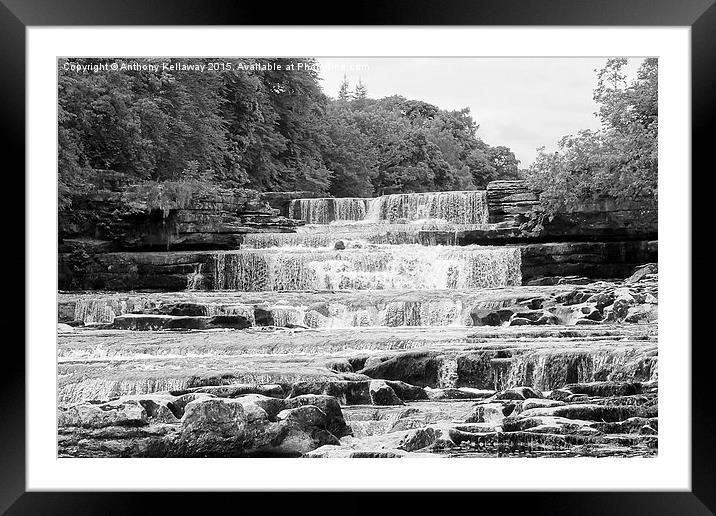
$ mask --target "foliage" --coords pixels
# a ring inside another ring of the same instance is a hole
[[[192,203],[198,196],[210,194],[217,190],[209,183],[194,179],[172,181],[151,181],[136,185],[126,193],[127,202],[140,203],[149,210],[161,210],[166,218],[172,209],[180,209],[190,207]]]
[[[142,70],[76,72],[65,65],[90,66],[97,64],[97,59],[67,59],[59,61],[58,152],[60,209],[70,208],[73,193],[95,188],[99,170],[108,170],[127,178],[130,202],[140,201],[163,211],[186,204],[193,196],[212,188],[251,188],[262,191],[310,190],[337,196],[367,196],[381,193],[483,188],[490,179],[517,177],[517,159],[506,147],[491,147],[476,137],[477,127],[468,110],[446,111],[425,102],[394,96],[378,100],[368,97],[368,87],[360,81],[352,92],[345,78],[337,99],[328,98],[320,88],[317,65],[313,59],[229,59],[212,73],[178,66],[167,70],[158,59],[132,60],[146,65]],[[209,59],[173,59],[176,65],[210,65]]]
[[[123,197],[128,205],[136,205],[144,210],[160,210],[166,218],[171,210],[190,208],[197,198],[204,197],[216,198],[221,195],[221,188],[217,186],[214,176],[209,172],[201,171],[199,162],[191,160],[180,174],[181,179],[160,181],[148,181],[130,186],[124,193]]]
[[[646,208],[655,208],[657,201],[658,169],[657,143],[658,131],[658,61],[654,57],[643,61],[633,82],[627,85],[624,70],[626,59],[610,59],[604,68],[598,72],[594,99],[599,105],[598,116],[603,127],[597,131],[586,130],[560,139],[557,152],[548,153],[541,149],[528,175],[533,186],[541,191],[541,199],[549,214],[561,210],[571,210],[585,200],[595,200],[607,197],[620,201],[638,201]]]

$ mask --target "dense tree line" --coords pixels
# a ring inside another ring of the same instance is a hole
[[[447,111],[424,102],[396,96],[379,99],[369,98],[366,86],[361,83],[352,88],[345,80],[336,99],[329,98],[320,88],[316,63],[309,59],[246,59],[225,61],[210,72],[211,60],[174,60],[172,69],[163,68],[161,59],[132,60],[142,64],[144,69],[91,70],[101,62],[90,58],[59,61],[58,95],[59,187],[61,208],[69,205],[70,192],[86,189],[102,171],[111,170],[156,193],[158,185],[210,185],[253,188],[259,190],[309,190],[337,196],[368,196],[384,193],[483,188],[490,179],[519,177],[516,158],[508,148],[490,146],[476,136],[477,127],[468,110]],[[186,69],[203,63],[205,71]]]
[[[566,136],[560,140],[557,152],[548,153],[542,149],[528,173],[529,180],[541,193],[541,200],[549,212],[571,210],[585,200],[598,200],[606,197],[622,201],[636,201],[646,208],[656,209],[658,188],[658,59],[646,58],[640,65],[635,79],[628,84],[624,70],[627,59],[608,59],[605,67],[598,71],[594,99],[600,105],[597,114],[601,122],[600,130],[584,130],[575,135]]]

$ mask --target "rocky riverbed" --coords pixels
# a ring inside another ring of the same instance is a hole
[[[658,449],[658,359],[655,272],[649,269],[626,282],[513,287],[480,292],[479,308],[470,308],[470,325],[321,328],[252,325],[242,328],[128,330],[113,322],[65,325],[59,333],[58,358],[59,452],[61,456],[124,457],[223,456],[385,457],[540,456],[654,456]],[[187,294],[144,294],[153,308],[187,306]],[[83,297],[74,294],[61,297],[60,312],[75,314],[67,306]],[[262,301],[266,294],[234,294],[251,306]],[[191,298],[196,306],[210,306],[214,294]],[[379,292],[354,299],[359,306],[381,298]],[[555,321],[537,322],[546,314],[577,314]],[[503,302],[486,308],[498,295]],[[289,295],[299,304],[301,292]],[[330,305],[332,293],[321,294]]]

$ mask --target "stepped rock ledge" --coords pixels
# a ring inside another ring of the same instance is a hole
[[[312,192],[263,192],[233,189],[198,197],[183,208],[163,212],[128,204],[121,189],[108,185],[73,199],[73,209],[60,219],[57,368],[58,376],[58,452],[60,457],[272,457],[341,458],[655,456],[658,452],[658,245],[656,212],[603,198],[547,218],[538,196],[524,181],[494,181],[483,191],[432,192],[361,198],[321,197]]]

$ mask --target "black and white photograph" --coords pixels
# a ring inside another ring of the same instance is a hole
[[[659,57],[614,55],[601,57],[67,57],[57,58],[57,458],[383,458],[510,459],[514,458],[655,459],[659,456],[658,187]]]

